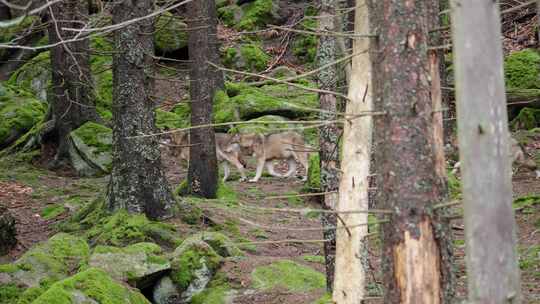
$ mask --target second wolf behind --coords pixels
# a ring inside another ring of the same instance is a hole
[[[247,178],[245,174],[245,164],[242,159],[241,154],[241,149],[239,144],[232,143],[231,138],[232,140],[233,135],[224,133],[215,133],[216,151],[217,160],[222,164],[224,173],[223,181],[227,180],[230,174],[230,170],[229,163],[235,166],[238,170],[241,176],[240,181],[245,181]],[[172,133],[169,140],[164,144],[170,147],[172,155],[184,161],[189,162],[190,155],[189,154],[190,147],[189,132],[183,132],[181,133]]]

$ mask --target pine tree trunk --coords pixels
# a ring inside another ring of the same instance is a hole
[[[190,78],[191,113],[191,126],[212,124],[213,100],[214,94],[219,85],[223,84],[223,79],[215,74],[222,75],[209,67],[208,61],[219,62],[217,44],[216,29],[217,23],[216,19],[215,4],[214,0],[200,0],[187,3],[190,16],[189,26],[191,29],[188,40],[189,56],[191,61]],[[208,198],[215,198],[217,189],[218,177],[217,161],[215,147],[214,127],[204,127],[190,130],[190,159],[188,173],[189,192],[193,194]]]
[[[149,97],[153,83],[152,75],[153,63],[152,59],[153,49],[153,37],[147,33],[152,33],[154,29],[152,20],[148,19],[123,27],[115,32],[115,52],[113,58],[113,165],[108,192],[108,206],[110,210],[126,209],[131,213],[144,213],[151,219],[163,218],[171,215],[171,209],[174,199],[162,170],[161,158],[157,136],[132,138],[139,135],[156,133],[154,110],[154,104]],[[148,15],[154,10],[153,2],[149,0],[124,0],[113,7],[113,20],[114,24]]]
[[[339,201],[336,209],[339,211],[368,210],[368,195],[372,137],[372,116],[355,117],[372,109],[372,65],[370,51],[372,43],[371,39],[362,38],[353,40],[353,53],[357,55],[352,58],[351,73],[346,111],[346,117],[352,118],[344,124],[342,175],[339,187]],[[354,304],[361,303],[365,295],[367,250],[365,239],[367,232],[368,215],[364,213],[344,213],[339,215],[342,219],[338,224],[338,229],[336,233],[336,259],[333,301],[342,304]],[[354,32],[358,34],[370,33],[369,19],[371,19],[366,0],[358,0],[356,6]],[[342,227],[346,225],[346,230]]]
[[[436,304],[450,302],[452,281],[446,270],[450,248],[448,223],[432,212],[431,207],[445,200],[445,185],[437,166],[440,160],[435,154],[437,150],[433,127],[433,106],[430,94],[432,87],[429,80],[430,65],[428,55],[428,26],[425,18],[428,14],[428,4],[424,1],[381,0],[372,2],[373,12],[373,28],[379,29],[378,49],[374,74],[377,78],[375,82],[376,109],[387,113],[375,119],[377,139],[378,206],[393,211],[389,223],[382,224],[383,252],[383,276],[385,287],[385,303]]]
[[[53,167],[70,163],[69,156],[69,133],[88,121],[95,121],[99,120],[94,103],[94,94],[89,61],[89,43],[87,39],[79,41],[62,44],[51,49],[50,53],[52,72],[52,100],[51,104],[52,116],[55,121],[55,127],[51,137],[53,145],[57,148]],[[49,15],[50,25],[48,29],[49,40],[51,44],[73,38],[77,32],[63,30],[63,28],[80,28],[85,24],[84,16],[88,16],[88,2],[76,0],[67,0],[52,5]]]
[[[323,208],[326,209],[334,210],[337,204],[338,196],[336,192],[339,186],[339,170],[340,163],[339,140],[341,132],[337,124],[329,124],[319,128],[320,164],[321,190],[324,192],[335,192],[333,193],[325,194],[323,198]],[[334,279],[335,257],[335,233],[335,229],[330,227],[335,227],[337,223],[337,219],[335,214],[326,213],[321,215],[322,224],[325,229],[323,232],[324,239],[328,240],[324,245],[324,251],[326,271],[327,290],[331,292]],[[319,45],[317,57],[319,66],[323,66],[333,62],[337,59],[337,39],[332,36],[320,36],[319,41]],[[320,12],[319,27],[320,31],[336,31],[336,27],[335,8],[338,1],[332,0],[322,0]],[[330,94],[319,94],[320,109],[324,111],[319,114],[321,120],[336,120],[337,102],[335,95]],[[324,90],[337,91],[337,66],[333,65],[319,72],[319,88]]]
[[[452,31],[455,73],[459,147],[461,166],[466,244],[466,257],[469,303],[517,304],[521,302],[520,278],[517,249],[516,226],[512,204],[511,164],[509,134],[504,82],[500,14],[498,1],[482,1],[472,0],[460,1],[452,0]]]

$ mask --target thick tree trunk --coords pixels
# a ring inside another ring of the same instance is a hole
[[[344,124],[342,175],[339,187],[339,201],[336,209],[339,211],[368,210],[368,193],[369,183],[368,178],[370,169],[372,134],[372,116],[366,116],[359,118],[355,116],[372,110],[372,65],[370,52],[366,52],[352,58],[352,68],[348,95],[350,99],[346,105],[346,117],[352,118]],[[338,223],[338,229],[336,233],[336,265],[333,295],[333,301],[342,304],[354,304],[361,303],[365,293],[365,262],[367,258],[367,249],[365,239],[367,232],[368,215],[364,213],[340,214],[343,221]],[[355,33],[370,33],[369,19],[371,18],[367,0],[358,0],[356,5],[355,22]],[[358,53],[370,50],[372,43],[372,39],[355,39],[353,43],[353,53]],[[343,229],[343,225],[347,225],[348,229]]]
[[[323,208],[327,209],[334,210],[337,204],[338,196],[336,192],[339,186],[339,176],[340,157],[339,146],[340,130],[337,124],[324,125],[319,129],[320,163],[321,190],[324,192],[332,192],[323,196]],[[335,257],[335,233],[335,229],[330,227],[335,227],[337,223],[337,219],[335,214],[326,213],[321,215],[322,224],[325,229],[323,232],[324,239],[328,240],[324,245],[324,251],[326,271],[327,290],[331,292],[334,279]],[[318,52],[318,65],[323,66],[333,62],[337,59],[337,38],[330,36],[320,36]],[[336,24],[335,11],[337,1],[333,0],[322,0],[321,4],[319,24],[319,30],[336,31]],[[319,114],[321,120],[336,120],[337,101],[335,96],[330,94],[319,94],[320,109],[324,111]],[[334,65],[326,69],[320,71],[318,76],[320,89],[332,91],[336,91],[338,76],[337,67]]]
[[[62,44],[51,49],[50,53],[52,70],[52,116],[55,121],[55,127],[51,138],[56,149],[56,154],[53,166],[69,164],[69,133],[86,122],[99,120],[94,104],[94,95],[90,69],[88,47],[88,40],[80,41]],[[48,30],[50,44],[70,39],[75,36],[75,32],[62,30],[65,28],[80,28],[85,24],[84,16],[88,16],[88,2],[75,0],[66,0],[52,6],[49,16],[50,25]]]
[[[16,233],[17,233],[16,228],[16,220],[11,214],[6,207],[0,205],[0,257],[6,254],[17,244]]]
[[[521,297],[516,235],[516,226],[512,204],[511,161],[509,154],[509,136],[505,96],[502,44],[500,39],[501,27],[498,1],[482,1],[472,0],[460,1],[452,0],[452,26],[458,121],[458,134],[465,218],[466,256],[469,303],[521,303]]]
[[[140,135],[156,133],[154,110],[154,105],[149,96],[153,84],[152,77],[152,63],[153,42],[152,35],[147,34],[153,32],[153,21],[148,19],[124,27],[116,31],[114,36],[116,51],[113,56],[113,166],[108,191],[108,206],[110,210],[125,209],[132,213],[144,213],[151,219],[163,218],[171,215],[174,199],[162,170],[161,157],[157,137],[132,137]],[[113,7],[113,20],[114,24],[148,15],[152,12],[154,7],[151,0],[124,0]]]
[[[382,225],[383,241],[383,277],[386,290],[384,303],[436,304],[449,302],[451,281],[445,270],[450,243],[447,238],[447,223],[431,212],[430,208],[444,200],[445,186],[437,167],[440,160],[434,155],[437,149],[433,128],[433,109],[429,76],[430,67],[427,50],[428,40],[428,29],[425,17],[428,13],[428,6],[425,1],[373,0],[373,28],[379,28],[378,49],[374,73],[377,77],[375,84],[376,110],[385,111],[386,115],[376,118],[377,141],[378,205],[393,212],[388,223]]]
[[[217,47],[215,2],[211,0],[200,0],[187,3],[190,14],[189,26],[191,29],[188,40],[189,56],[191,61],[190,84],[191,108],[191,126],[212,124],[212,113],[213,97],[218,85],[222,85],[223,79],[215,74],[222,75],[209,67],[208,61],[218,62]],[[191,129],[190,134],[191,143],[188,176],[189,193],[198,195],[208,198],[215,198],[217,189],[218,174],[214,131],[213,127]]]
[[[11,14],[10,10],[8,6],[2,3],[0,3],[0,21],[3,21],[11,19]]]

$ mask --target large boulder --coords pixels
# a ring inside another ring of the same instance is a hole
[[[89,266],[101,269],[114,279],[126,282],[135,287],[141,289],[150,287],[155,279],[161,276],[170,269],[170,265],[169,261],[161,256],[162,250],[159,245],[152,243],[137,243],[124,248],[105,246],[100,246],[96,247],[89,260]]]
[[[12,265],[5,266],[1,265],[0,270],[6,277],[5,283],[12,283],[22,288],[38,287],[46,282],[53,282],[64,278],[78,269],[83,265],[87,263],[90,251],[88,244],[81,238],[64,233],[59,233],[52,237],[46,242],[32,248],[28,251]]]
[[[77,129],[71,132],[70,137],[72,144],[69,152],[74,167],[80,176],[92,176],[101,175],[109,173],[112,167],[112,129],[93,122],[88,122]]]
[[[152,292],[152,298],[155,304],[173,304],[180,303],[181,296],[176,286],[170,277],[171,276],[163,276],[154,286]]]
[[[267,66],[271,58],[263,49],[261,43],[252,42],[237,46],[228,48],[224,51],[223,56],[223,62],[225,66],[239,70],[247,70],[255,72],[264,70]]]
[[[181,246],[188,247],[196,243],[204,242],[211,246],[211,247],[216,253],[222,257],[227,257],[244,256],[243,252],[224,234],[217,232],[206,231],[192,235],[184,240]]]
[[[254,0],[240,6],[233,4],[220,7],[218,10],[218,17],[228,26],[233,27],[238,30],[243,30],[247,31],[261,28],[279,18],[278,13],[278,1],[268,0]]]
[[[8,84],[15,86],[33,94],[37,98],[42,101],[47,101],[47,91],[50,85],[51,76],[50,61],[50,52],[46,51],[39,54],[27,62],[20,68],[12,74],[8,81]]]
[[[73,276],[53,284],[48,290],[31,303],[36,304],[48,304],[52,303],[59,304],[89,304],[108,303],[137,304],[148,304],[150,303],[140,292],[130,289],[124,285],[112,279],[105,271],[94,268],[90,268]]]
[[[504,67],[506,85],[508,89],[540,89],[540,55],[536,50],[530,49],[526,49],[512,53],[505,58]]]
[[[12,143],[29,130],[37,123],[43,119],[46,111],[46,105],[25,92],[16,92],[8,87],[0,85],[0,148],[5,147]]]
[[[169,53],[177,51],[183,48],[187,47],[187,24],[181,21],[178,16],[174,16],[171,12],[165,12],[158,17],[155,27],[154,42],[156,50],[162,53]]]

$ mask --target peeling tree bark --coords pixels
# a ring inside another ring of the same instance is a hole
[[[458,133],[462,178],[465,219],[466,255],[469,299],[470,303],[521,303],[521,297],[516,236],[516,226],[512,205],[511,163],[509,155],[509,135],[505,96],[502,44],[500,39],[501,27],[498,1],[452,0],[452,26],[458,123]]]
[[[320,127],[319,131],[321,191],[326,192],[334,192],[338,190],[339,182],[339,173],[340,159],[339,144],[340,130],[337,124],[333,124]],[[334,279],[336,240],[336,229],[327,228],[323,232],[324,239],[328,240],[324,245],[324,251],[326,271],[327,290],[331,292]],[[337,56],[338,46],[336,37],[328,36],[320,36],[317,58],[319,66],[323,66],[335,61]],[[319,30],[336,31],[336,20],[335,16],[336,0],[322,0],[319,15]],[[319,114],[321,120],[336,120],[337,101],[335,96],[330,94],[319,94],[320,109],[324,111]],[[335,91],[337,90],[338,73],[336,65],[332,65],[326,69],[321,70],[318,75],[320,89]],[[324,194],[323,201],[323,208],[333,210],[337,204],[338,197],[337,193]],[[321,215],[321,219],[323,227],[336,227],[336,214],[325,213]]]
[[[436,155],[440,141],[440,130],[434,132],[433,103],[431,96],[432,88],[437,95],[437,84],[429,82],[430,65],[434,70],[439,68],[428,61],[428,23],[426,17],[431,6],[425,1],[380,0],[372,2],[372,26],[379,33],[377,55],[373,72],[376,77],[374,90],[376,110],[387,112],[374,120],[377,137],[377,164],[378,205],[393,212],[390,218],[390,223],[382,224],[383,252],[383,276],[385,288],[385,303],[435,304],[451,302],[451,272],[447,270],[450,260],[451,245],[448,238],[448,223],[432,212],[430,207],[445,200],[445,188],[443,175],[440,171],[445,156]]]
[[[153,84],[152,71],[153,37],[147,33],[153,33],[153,20],[147,19],[124,27],[114,32],[115,46],[116,51],[113,56],[113,166],[107,196],[109,210],[125,209],[131,213],[143,213],[152,219],[166,218],[172,214],[172,207],[174,200],[167,181],[162,171],[161,158],[157,136],[132,138],[139,135],[156,133],[154,110],[154,105],[150,98],[151,88]],[[153,11],[153,2],[149,0],[124,0],[113,7],[113,23],[117,24],[124,21],[148,15]]]
[[[89,44],[88,40],[80,41],[62,44],[51,49],[50,54],[52,70],[52,100],[51,105],[52,117],[55,122],[55,127],[51,135],[46,142],[51,142],[56,148],[56,155],[52,167],[70,164],[69,153],[70,142],[69,137],[70,132],[88,121],[97,121],[98,117],[94,103],[94,94],[91,76],[88,49]],[[73,0],[68,0],[52,5],[49,14],[50,25],[48,29],[50,44],[75,37],[76,32],[63,30],[63,28],[81,28],[85,22],[84,17],[88,15],[88,2]]]
[[[191,17],[188,25],[191,29],[188,41],[189,57],[192,62],[190,72],[191,122],[192,126],[212,124],[213,100],[215,91],[222,85],[223,79],[220,73],[210,68],[208,61],[218,62],[218,54],[216,30],[217,25],[215,7],[215,2],[211,0],[190,1],[187,5]],[[193,129],[190,132],[190,140],[193,145],[190,148],[190,159],[188,173],[188,184],[190,193],[209,198],[216,198],[218,174],[214,131],[213,127]]]
[[[342,214],[343,223],[339,222],[336,234],[336,267],[333,296],[333,301],[342,304],[356,304],[361,303],[365,289],[365,276],[364,261],[366,257],[366,245],[363,240],[367,234],[367,214],[360,214]],[[339,188],[339,201],[336,209],[340,211],[368,209],[368,178],[370,169],[372,134],[372,116],[364,116],[365,117],[351,119],[344,124],[342,175]],[[352,117],[366,111],[372,111],[372,65],[370,53],[366,52],[353,57],[349,90],[350,99],[346,106],[346,117]],[[358,0],[356,4],[355,21],[355,33],[365,33],[370,32],[368,0]],[[361,38],[353,41],[353,53],[358,53],[369,49],[372,43],[370,39]],[[340,229],[344,225],[352,227],[348,229]]]

